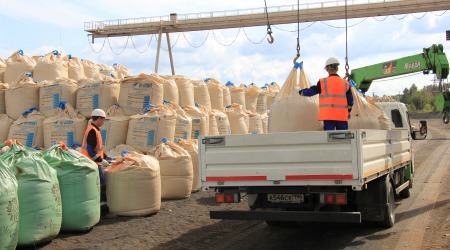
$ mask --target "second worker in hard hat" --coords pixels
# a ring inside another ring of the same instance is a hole
[[[316,85],[306,89],[300,89],[300,87],[296,87],[296,91],[303,96],[313,96],[319,93],[319,112],[318,119],[323,121],[324,130],[348,130],[348,121],[353,104],[353,97],[351,92],[350,85],[346,80],[342,78],[337,74],[338,70],[339,62],[336,58],[332,57],[328,59],[327,58],[324,69],[328,72],[328,77],[320,79]]]
[[[108,157],[103,150],[103,143],[100,128],[104,123],[106,116],[105,112],[101,109],[94,109],[91,114],[92,121],[88,126],[85,132],[82,145],[82,154],[94,161],[98,165],[101,191],[100,196],[101,213],[104,215],[108,213],[108,209],[106,203],[106,188],[103,170],[103,168],[109,165],[108,160],[107,162]]]

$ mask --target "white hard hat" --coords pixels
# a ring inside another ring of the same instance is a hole
[[[339,59],[333,58],[335,57],[331,57],[327,59],[326,62],[325,67],[329,65],[335,64],[339,65],[340,64],[338,60]]]
[[[106,118],[106,116],[105,112],[101,109],[94,109],[91,114],[91,116],[96,116]]]

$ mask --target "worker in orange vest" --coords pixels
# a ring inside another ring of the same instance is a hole
[[[303,96],[313,96],[319,93],[319,112],[318,119],[323,121],[324,130],[348,130],[348,121],[353,104],[353,98],[349,83],[337,74],[338,70],[339,62],[336,58],[332,57],[326,60],[325,69],[328,73],[328,77],[320,79],[316,85],[306,89],[301,89],[299,86],[295,87],[299,94]]]
[[[91,114],[92,122],[88,126],[85,132],[82,145],[82,154],[95,162],[98,166],[100,181],[100,185],[101,189],[100,198],[101,211],[102,215],[108,214],[108,209],[106,201],[106,188],[104,175],[103,168],[109,166],[107,159],[111,159],[103,152],[103,142],[100,130],[100,128],[104,123],[106,116],[105,112],[101,109],[94,109]]]

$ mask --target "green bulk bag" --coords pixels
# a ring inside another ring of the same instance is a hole
[[[56,171],[43,159],[37,151],[30,150],[17,144],[13,144],[8,152],[1,156],[0,159],[10,168],[17,178],[18,184],[19,214],[19,225],[18,246],[29,246],[49,242],[57,236],[61,228],[62,212],[60,190]]]
[[[0,163],[0,249],[10,250],[14,250],[17,246],[19,230],[19,214],[18,191],[18,186],[16,178],[10,169],[9,170],[1,160]]]
[[[94,162],[75,150],[67,149],[64,144],[57,144],[43,151],[43,157],[51,167],[56,169],[61,191],[62,207],[62,222],[61,231],[88,231],[100,221],[100,188],[98,166]]]

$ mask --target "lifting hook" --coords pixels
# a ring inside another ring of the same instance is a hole
[[[267,29],[267,33],[269,37],[268,36],[267,41],[270,43],[268,44],[272,44],[274,41],[274,39],[272,35],[272,31],[270,27],[270,25]]]

